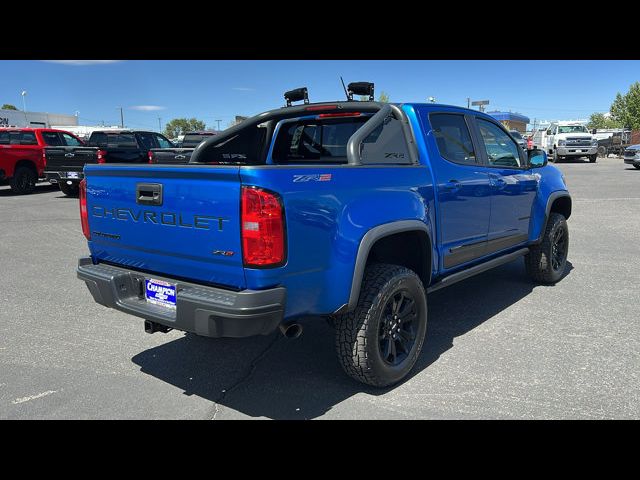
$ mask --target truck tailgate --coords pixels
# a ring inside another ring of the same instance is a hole
[[[45,171],[71,171],[82,172],[84,165],[91,163],[97,163],[97,147],[45,147],[46,162]]]
[[[88,216],[91,235],[89,246],[94,260],[105,262],[177,278],[240,289],[245,288],[240,229],[240,189],[239,166],[186,166],[140,165],[118,166],[105,164],[86,166]]]

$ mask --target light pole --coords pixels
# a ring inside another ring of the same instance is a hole
[[[214,120],[217,122],[217,130],[219,133],[220,129],[220,124],[221,120],[219,119]]]
[[[79,115],[80,111],[75,111],[76,123],[76,125],[79,125]]]
[[[22,93],[21,94],[23,102],[23,111],[25,118],[25,126],[28,126],[28,122],[26,110],[26,98],[27,92],[28,91],[24,90],[20,92]]]
[[[124,126],[123,111],[123,107],[118,107],[120,111],[121,121],[121,128],[125,129],[124,128]]]

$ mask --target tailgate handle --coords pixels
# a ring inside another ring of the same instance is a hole
[[[157,206],[162,205],[163,200],[162,197],[162,184],[138,183],[136,186],[136,203],[144,205],[155,205]]]

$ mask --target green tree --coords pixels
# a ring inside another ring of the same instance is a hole
[[[378,101],[384,103],[388,103],[389,101],[389,96],[386,92],[382,91],[381,90]]]
[[[590,117],[589,121],[586,128],[593,129],[619,128],[623,127],[622,123],[611,116],[606,116],[602,113],[593,113]]]
[[[165,127],[164,135],[170,138],[174,138],[187,132],[192,131],[200,130],[204,130],[206,126],[204,122],[195,118],[188,119],[186,118],[177,118],[168,122]]]
[[[640,129],[640,82],[635,82],[630,87],[629,91],[623,95],[618,93],[610,108],[610,112],[614,120],[618,122],[626,128],[634,129]]]
[[[14,105],[10,104],[3,104],[1,109],[6,110],[18,110]]]

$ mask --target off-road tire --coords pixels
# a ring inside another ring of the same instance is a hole
[[[426,295],[422,282],[416,273],[409,269],[401,266],[385,264],[373,264],[366,268],[357,306],[352,312],[336,316],[334,320],[336,331],[336,349],[341,364],[346,373],[354,379],[366,384],[378,387],[384,387],[397,383],[407,375],[415,364],[422,348],[427,327],[427,306]],[[404,305],[412,305],[411,320],[404,324],[402,328],[410,324],[413,335],[413,342],[408,350],[400,353],[405,357],[395,365],[384,359],[381,344],[386,336],[387,343],[394,342],[395,359],[398,357],[396,343],[401,340],[393,340],[385,333],[381,332],[385,325],[385,320],[390,320],[391,316],[385,314],[391,302],[395,306],[395,300],[400,294],[412,300],[414,304],[398,302]]]
[[[633,165],[636,169],[640,169],[640,165],[638,164],[633,164]]]
[[[16,194],[28,194],[34,192],[37,179],[37,173],[32,169],[25,166],[21,166],[16,169],[13,176],[10,181],[11,190]]]
[[[598,154],[593,154],[595,155],[590,155],[588,158],[590,163],[596,163]]]
[[[524,258],[527,272],[536,282],[546,284],[554,284],[562,278],[566,267],[569,245],[569,233],[567,223],[565,217],[558,213],[552,212],[549,217],[541,243],[530,247],[530,252]],[[553,256],[554,240],[561,228],[565,239],[564,252],[562,255],[562,260],[558,262],[557,268],[555,268],[552,260]]]

